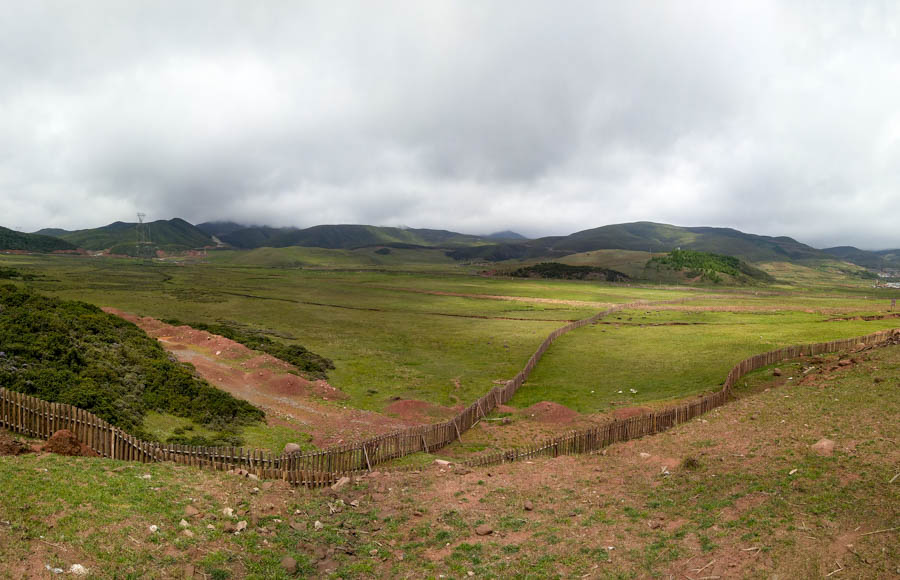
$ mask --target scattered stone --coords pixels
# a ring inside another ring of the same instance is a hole
[[[434,462],[436,465],[443,466],[450,466],[451,462],[446,460],[440,459],[435,459]]]
[[[838,365],[842,367],[848,366],[852,364],[852,361],[848,359],[843,359],[839,360]]]
[[[159,530],[158,526],[154,525],[150,525],[149,528],[148,528],[151,533],[155,533]]]
[[[199,515],[200,513],[198,509],[192,505],[189,505],[185,507],[184,513],[186,517],[195,517]]]
[[[641,458],[645,459],[651,457],[651,454],[644,452],[642,452],[639,454]]]
[[[811,446],[812,450],[817,454],[821,456],[829,456],[833,455],[835,445],[834,441],[826,438],[822,438],[816,443]]]
[[[247,528],[248,524],[246,520],[242,520],[238,522],[236,526],[235,533],[238,533],[242,531]]]
[[[782,376],[782,372],[780,368],[774,368],[773,371],[773,376],[778,377]]]
[[[232,533],[236,531],[236,527],[234,523],[231,521],[225,521],[223,525],[223,531],[226,533]]]
[[[374,556],[375,556],[378,554],[378,550],[376,549],[372,549],[369,551],[369,555]]]
[[[190,524],[184,519],[182,519],[179,524],[181,527],[186,528],[190,526]]]
[[[214,530],[215,528],[216,527],[212,524],[208,524],[206,527],[208,528],[206,529]]]
[[[533,503],[529,500],[525,500],[523,508],[524,506],[525,511],[532,511],[533,509]]]
[[[224,516],[230,518],[234,517],[234,512],[233,508],[227,507],[223,508],[222,512]]]
[[[190,530],[189,529],[185,529],[182,531],[182,535],[188,538],[192,538],[194,537],[194,533]]]
[[[297,452],[301,451],[301,447],[299,444],[291,442],[286,444],[283,451],[284,454],[288,454]]]
[[[647,523],[651,530],[652,529],[657,529],[661,527],[661,523],[657,520],[653,520]]]
[[[342,477],[330,487],[334,491],[338,491],[350,483],[351,479],[347,476]]]
[[[44,566],[46,570],[54,574],[61,574],[65,571],[61,568],[58,568],[52,567],[48,564]]]
[[[352,500],[349,505],[352,507],[359,507],[360,503],[360,501],[358,500]]]
[[[320,530],[324,528],[324,524],[321,521],[317,520],[316,520],[314,524],[315,531],[316,530]]]
[[[74,564],[70,566],[68,572],[71,574],[77,576],[85,576],[88,574],[88,570],[84,566],[80,564]]]
[[[475,533],[480,536],[486,536],[492,534],[493,530],[491,526],[487,524],[482,524],[475,528]]]
[[[253,487],[250,491],[251,494],[255,494],[254,495],[259,493],[260,489],[259,487]]]
[[[282,568],[287,574],[292,575],[297,572],[298,566],[297,562],[292,556],[286,556],[281,560],[280,564]]]

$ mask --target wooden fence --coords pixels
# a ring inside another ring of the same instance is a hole
[[[552,343],[567,332],[596,322],[603,317],[623,309],[650,306],[646,301],[620,305],[556,329],[545,339],[516,376],[501,386],[496,386],[449,421],[414,427],[319,451],[275,455],[268,452],[241,448],[170,445],[143,441],[131,436],[89,412],[64,404],[48,402],[0,387],[0,426],[32,437],[47,439],[59,429],[69,429],[82,442],[103,457],[141,462],[166,461],[221,470],[243,469],[261,478],[283,479],[294,484],[312,486],[328,485],[343,477],[371,470],[375,465],[416,452],[433,452],[456,440],[498,406],[509,401],[525,381]],[[610,444],[662,431],[721,405],[726,401],[735,382],[746,373],[781,360],[847,349],[858,344],[874,345],[900,335],[900,328],[856,338],[784,348],[745,359],[730,371],[720,391],[687,404],[551,439],[536,446],[470,459],[468,465],[481,465],[544,455],[554,455],[592,451]],[[653,305],[684,301],[680,299],[653,303]]]
[[[526,447],[474,457],[461,463],[470,466],[482,466],[524,460],[542,456],[555,456],[596,451],[613,443],[625,441],[661,432],[699,416],[727,402],[737,381],[748,373],[778,362],[805,356],[812,356],[854,348],[860,345],[872,346],[889,342],[900,345],[900,328],[878,332],[865,336],[820,343],[792,346],[749,357],[732,368],[719,391],[704,396],[694,401],[659,411],[645,413],[622,421],[614,420],[599,426],[569,433]]]

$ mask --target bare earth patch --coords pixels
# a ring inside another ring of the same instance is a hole
[[[215,386],[266,411],[268,421],[296,429],[300,432],[313,434],[312,444],[322,447],[364,438],[397,430],[420,422],[416,416],[391,417],[377,413],[345,408],[330,402],[345,399],[346,395],[323,380],[310,381],[296,374],[297,368],[270,355],[252,350],[241,344],[226,338],[187,326],[172,326],[150,317],[142,317],[107,307],[105,311],[134,323],[157,340],[180,361],[191,363],[199,375]]]

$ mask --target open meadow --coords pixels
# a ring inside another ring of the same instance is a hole
[[[299,344],[335,362],[326,379],[340,396],[314,398],[327,409],[370,411],[386,417],[379,429],[363,427],[342,437],[337,427],[328,442],[381,432],[400,425],[441,420],[516,374],[540,342],[554,329],[615,305],[641,303],[559,338],[500,416],[521,425],[524,433],[505,442],[526,440],[535,433],[528,425],[533,405],[560,404],[586,421],[602,420],[620,408],[656,406],[716,390],[733,364],[747,356],[793,344],[840,339],[900,326],[889,310],[891,291],[872,289],[865,281],[848,278],[835,285],[831,271],[795,267],[803,276],[780,279],[770,286],[646,286],[587,281],[503,278],[480,276],[478,266],[454,264],[432,250],[408,250],[405,256],[376,254],[371,251],[294,248],[212,252],[204,259],[144,262],[127,259],[60,256],[8,255],[0,257],[0,264],[32,275],[24,284],[44,294],[84,301],[137,315],[196,324],[223,323],[260,332],[288,344]],[[312,418],[287,413],[285,420],[242,429],[245,445],[278,451],[291,440],[311,449],[314,433],[322,427]],[[186,428],[201,436],[205,427],[177,417],[151,412],[144,427],[161,441]],[[217,358],[217,352],[195,342],[179,355],[197,364]],[[491,447],[474,432],[454,454]],[[215,361],[227,371],[239,369],[245,359]],[[570,422],[540,426],[541,434],[567,428]],[[234,393],[264,408],[278,405]]]

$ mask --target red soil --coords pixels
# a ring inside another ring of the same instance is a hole
[[[542,401],[531,406],[523,410],[522,413],[526,418],[532,418],[543,423],[562,424],[566,424],[571,423],[580,417],[579,413],[563,405],[548,401]]]
[[[324,380],[310,381],[296,374],[297,368],[270,355],[251,350],[241,344],[220,336],[186,326],[171,326],[151,317],[140,317],[111,308],[103,308],[106,312],[114,314],[134,323],[156,339],[180,361],[192,363],[199,375],[215,386],[266,411],[268,423],[291,427],[299,432],[312,434],[314,445],[325,446],[366,438],[417,424],[434,422],[433,413],[440,413],[442,407],[422,408],[427,414],[400,411],[395,418],[372,412],[340,407],[334,403],[348,396]]]
[[[77,437],[69,430],[63,429],[54,433],[46,443],[42,446],[41,450],[61,455],[71,456],[94,457],[99,457],[99,455],[77,439]]]

